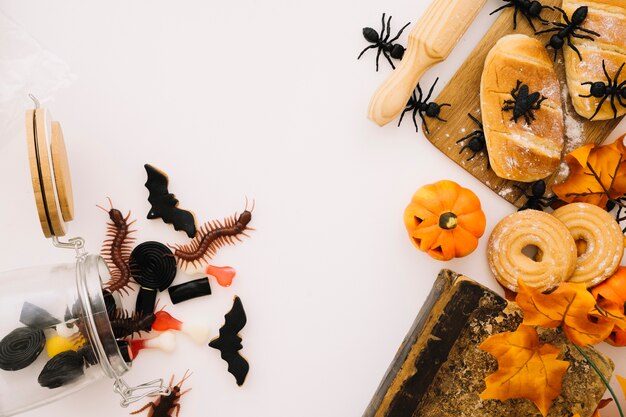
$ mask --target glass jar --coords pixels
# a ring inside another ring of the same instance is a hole
[[[116,301],[113,296],[103,291],[102,283],[109,279],[109,271],[102,257],[83,253],[83,240],[79,238],[64,244],[54,239],[55,246],[75,248],[77,253],[76,263],[33,267],[0,273],[0,381],[0,416],[9,416],[37,407],[74,392],[105,376],[114,380],[114,390],[121,395],[123,406],[151,394],[168,392],[161,379],[130,388],[120,377],[131,368],[122,355],[112,330],[107,309],[115,308]]]

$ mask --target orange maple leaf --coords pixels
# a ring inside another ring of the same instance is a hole
[[[596,308],[590,312],[590,316],[611,321],[617,329],[626,330],[626,317],[624,314],[624,305],[615,303],[613,301],[606,299],[597,300]]]
[[[525,398],[533,401],[543,415],[546,416],[554,399],[560,394],[562,386],[562,379],[570,363],[556,358],[562,351],[558,348],[549,344],[541,344],[536,330],[532,326],[520,325],[515,332],[505,332],[493,335],[488,338],[480,345],[481,349],[495,356],[498,362],[498,370],[485,378],[486,388],[480,395],[480,399],[506,400],[516,398]]]
[[[592,293],[597,299],[600,297],[611,301],[618,304],[622,304],[626,303],[626,267],[620,266],[617,270],[611,277],[592,289]]]
[[[524,313],[524,324],[549,328],[561,327],[568,339],[580,347],[599,343],[608,337],[614,327],[613,322],[600,317],[592,321],[589,316],[596,308],[596,302],[592,294],[588,292],[584,284],[577,284],[566,282],[562,283],[556,290],[549,294],[544,294],[534,288],[527,286],[520,279],[518,295],[516,301]]]
[[[626,302],[626,267],[620,266],[613,276],[591,290],[600,306],[613,305],[617,306],[617,312],[624,312],[624,305]],[[612,345],[617,346],[626,346],[626,329],[618,323],[616,325],[609,337],[606,341]]]
[[[585,145],[564,156],[569,168],[569,176],[563,183],[557,184],[552,187],[553,192],[562,200],[569,203],[574,202],[585,202],[605,208],[608,201],[623,196],[626,192],[626,148],[623,144],[624,135],[610,145],[598,146],[594,144]]]

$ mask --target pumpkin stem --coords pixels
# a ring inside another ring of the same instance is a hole
[[[443,229],[448,230],[454,229],[457,225],[458,224],[457,217],[454,213],[450,212],[445,212],[440,215],[439,220],[439,227]]]

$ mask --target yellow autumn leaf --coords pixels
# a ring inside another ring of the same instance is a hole
[[[569,340],[580,346],[585,346],[599,343],[608,337],[614,326],[613,322],[599,317],[596,321],[590,320],[590,314],[596,309],[596,302],[592,294],[588,292],[585,285],[566,282],[562,283],[556,290],[549,294],[544,294],[539,290],[525,285],[521,279],[519,285],[519,290],[516,301],[524,313],[524,324],[549,328],[561,327]]]
[[[493,335],[488,338],[480,345],[481,349],[493,355],[498,360],[498,370],[485,378],[486,388],[480,395],[481,399],[507,400],[517,398],[525,398],[533,401],[543,415],[546,416],[554,400],[561,392],[563,376],[569,366],[569,362],[557,359],[561,352],[559,348],[549,344],[541,344],[536,330],[530,326],[520,325],[515,332],[505,332]]]

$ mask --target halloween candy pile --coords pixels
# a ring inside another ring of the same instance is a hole
[[[100,207],[108,214],[107,235],[101,253],[108,267],[110,279],[103,284],[102,292],[110,326],[122,358],[130,365],[143,349],[157,349],[169,352],[174,351],[179,334],[184,334],[198,344],[218,350],[238,386],[243,384],[249,370],[248,362],[238,353],[242,348],[240,333],[246,323],[246,316],[241,299],[235,295],[232,309],[225,314],[225,322],[219,331],[219,336],[209,342],[210,334],[206,324],[193,319],[182,320],[169,313],[167,306],[158,307],[159,293],[167,291],[173,305],[211,295],[210,275],[222,287],[230,287],[236,272],[232,267],[222,267],[209,264],[210,260],[222,246],[233,244],[248,236],[253,208],[246,206],[241,214],[235,214],[222,220],[211,220],[196,228],[194,213],[178,207],[178,201],[168,189],[167,175],[150,165],[145,165],[149,195],[148,219],[161,219],[189,237],[190,241],[183,245],[169,245],[156,241],[136,242],[134,238],[133,221],[114,206],[109,198],[109,208]],[[89,367],[99,363],[95,348],[91,346],[84,314],[79,301],[67,306],[63,317],[57,317],[34,303],[27,301],[22,304],[20,319],[22,325],[0,339],[0,369],[13,372],[26,368],[44,353],[49,358],[36,380],[41,387],[54,389],[76,382]],[[175,407],[182,393],[180,387],[189,374],[185,375],[178,384],[169,386],[171,394],[159,399],[160,408]],[[171,285],[179,270],[202,276],[177,285]],[[121,307],[133,303],[135,307],[130,310]]]

